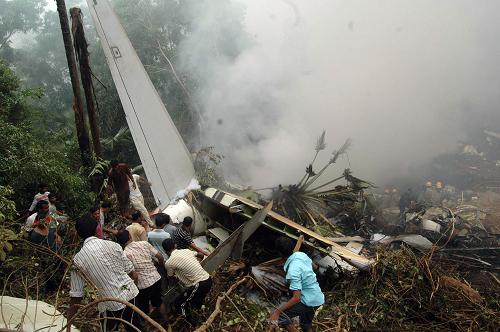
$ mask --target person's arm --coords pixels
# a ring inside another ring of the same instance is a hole
[[[300,302],[301,298],[301,291],[299,290],[295,290],[294,289],[292,298],[290,298],[287,302],[280,306],[271,314],[270,319],[271,322],[275,322],[278,321],[280,314],[284,312]]]
[[[134,282],[135,285],[139,284],[138,283],[138,276],[137,272],[136,272],[133,270],[129,272],[128,275]]]
[[[32,214],[35,208],[38,201],[37,198],[37,196],[35,195],[31,205],[30,206],[29,211],[27,211],[31,214]]]
[[[146,242],[152,259],[156,258],[161,267],[165,267],[165,261],[161,253],[148,242]]]
[[[301,298],[302,282],[302,277],[301,270],[295,269],[289,265],[286,276],[286,280],[289,284],[289,290],[293,292],[293,296],[284,304],[280,306],[271,314],[270,319],[271,322],[276,322],[279,318],[280,314],[287,310],[296,304],[300,302]]]
[[[165,268],[165,260],[162,254],[158,252],[155,256],[158,262],[158,264],[164,268]]]
[[[129,276],[134,282],[137,286],[138,278],[138,274],[135,272],[133,263],[132,262],[125,254],[119,245],[116,242],[116,250],[120,251],[121,262],[123,266],[123,269]]]
[[[208,253],[202,249],[197,246],[196,245],[193,241],[190,245],[191,248],[199,253],[204,256],[208,256],[210,254]]]

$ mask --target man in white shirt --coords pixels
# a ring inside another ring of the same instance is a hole
[[[186,288],[182,294],[178,296],[174,303],[174,307],[178,312],[189,320],[192,318],[191,313],[192,309],[200,309],[206,296],[209,292],[212,286],[212,280],[209,274],[203,268],[197,258],[203,258],[203,255],[189,249],[177,249],[173,239],[167,239],[163,241],[162,245],[169,258],[165,264],[168,276],[175,276],[179,281]]]
[[[129,180],[129,191],[130,189],[129,199],[130,203],[133,207],[133,208],[141,213],[150,226],[155,226],[149,215],[148,211],[144,205],[144,199],[142,194],[139,189],[138,182],[141,177],[136,174],[132,174],[133,181]]]
[[[116,298],[133,303],[139,291],[136,285],[137,279],[137,274],[132,263],[124,254],[119,244],[109,241],[99,239],[95,236],[97,224],[90,216],[86,215],[77,221],[75,227],[78,234],[84,241],[82,248],[73,258],[74,268],[71,272],[70,308],[68,314],[68,320],[76,313],[76,305],[81,303],[84,292],[85,277],[89,279],[96,288],[100,297]],[[103,326],[108,331],[114,330],[121,322],[112,318],[119,318],[131,323],[142,331],[142,322],[138,315],[129,307],[119,302],[106,301],[99,303],[97,307],[103,319]],[[126,332],[137,331],[131,326],[124,323]]]
[[[35,195],[31,205],[29,209],[29,213],[33,213],[36,207],[36,205],[40,200],[48,201],[48,197],[50,193],[48,190],[48,186],[46,184],[42,183],[40,183],[38,187],[38,193]]]

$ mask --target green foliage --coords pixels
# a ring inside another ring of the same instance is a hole
[[[86,210],[91,204],[93,197],[90,193],[86,179],[79,174],[79,166],[73,163],[75,150],[72,148],[75,140],[71,135],[58,134],[48,135],[38,128],[35,120],[33,124],[26,120],[32,117],[32,109],[29,105],[28,100],[36,90],[21,90],[20,81],[4,62],[0,61],[0,103],[2,111],[0,118],[0,135],[4,138],[0,143],[0,185],[13,188],[12,199],[16,202],[18,210],[26,210],[30,205],[38,183],[43,182],[47,183],[51,191],[56,192],[62,201],[66,203],[66,211],[71,214],[77,214]],[[20,114],[24,114],[22,117],[16,116]],[[17,121],[10,121],[15,117]]]
[[[11,187],[0,185],[0,223],[2,223],[6,220],[11,220],[15,217],[16,213],[16,210],[15,203],[11,200],[8,197],[12,195],[14,192]]]
[[[9,187],[7,187],[0,185],[0,261],[4,261],[6,258],[8,252],[12,251],[13,247],[11,241],[17,239],[17,235],[11,230],[5,227],[5,220],[11,220],[15,217],[16,213],[15,203],[7,197],[13,194],[13,190]]]
[[[15,190],[14,199],[17,203],[20,210],[28,208],[36,191],[37,184],[41,182],[47,183],[51,191],[56,192],[66,204],[66,209],[70,214],[84,212],[90,205],[93,197],[89,192],[88,184],[81,176],[67,165],[67,155],[61,150],[52,148],[48,140],[41,137],[34,137],[26,125],[18,127],[7,123],[0,123],[0,133],[5,139],[0,142],[0,164],[2,168],[0,172],[0,183],[7,183]]]

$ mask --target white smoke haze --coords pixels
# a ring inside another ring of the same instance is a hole
[[[192,36],[181,45],[181,69],[200,77],[202,84],[196,97],[206,119],[203,142],[216,147],[217,151],[225,156],[223,167],[230,181],[261,187],[298,181],[312,158],[314,144],[324,128],[327,132],[327,148],[319,165],[349,137],[353,142],[348,159],[344,158],[336,168],[338,172],[350,166],[358,177],[382,183],[406,174],[410,166],[425,162],[437,154],[454,150],[458,140],[464,139],[463,124],[469,116],[479,117],[497,112],[500,99],[500,1],[434,0],[350,1],[234,0],[229,7],[221,1],[206,1],[193,8],[193,15],[197,17]],[[226,40],[235,41],[239,48],[238,55],[232,58],[210,52],[214,44]],[[245,15],[244,30],[231,30],[233,20],[241,16]],[[469,105],[464,115],[463,104]]]

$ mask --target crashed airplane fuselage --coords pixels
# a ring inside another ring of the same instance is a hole
[[[192,181],[194,176],[194,169],[191,156],[117,17],[107,0],[87,0],[88,5],[125,113],[128,124],[148,180],[152,183],[152,190],[158,206],[177,220],[186,215],[194,217],[195,233],[211,232],[217,239],[219,247],[206,259],[211,271],[224,262],[228,256],[227,252],[241,252],[243,244],[260,225],[276,233],[296,239],[302,234],[305,239],[304,244],[318,251],[322,255],[341,259],[359,269],[367,269],[372,261],[270,210],[269,206],[265,208],[254,202],[223,191],[212,188],[197,192],[201,202],[197,209],[179,196]],[[230,215],[232,220],[238,219],[242,224],[237,227],[228,227],[220,220]],[[239,232],[237,238],[231,232]]]

